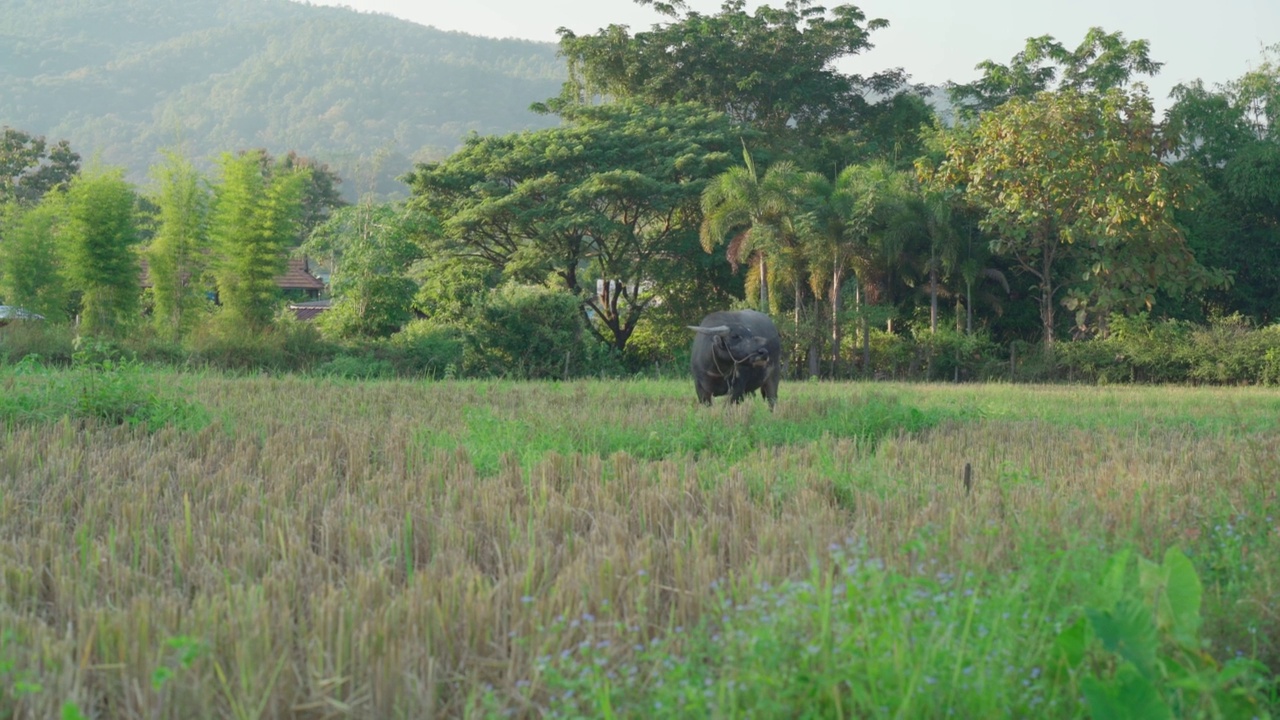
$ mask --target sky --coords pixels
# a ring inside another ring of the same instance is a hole
[[[872,34],[873,49],[839,64],[841,71],[867,74],[891,67],[903,67],[917,83],[968,82],[979,77],[974,65],[988,59],[1006,64],[1029,37],[1049,34],[1070,48],[1077,45],[1091,26],[1150,42],[1152,59],[1165,64],[1158,76],[1146,80],[1158,110],[1167,106],[1166,96],[1176,84],[1201,78],[1210,86],[1237,78],[1262,61],[1262,49],[1280,42],[1280,0],[923,0],[852,0],[870,18],[887,18],[889,27]],[[555,42],[559,26],[583,36],[611,24],[628,24],[634,34],[668,18],[630,0],[309,0],[311,4],[347,6],[356,10],[383,13],[442,29],[492,37],[509,37]],[[718,12],[721,0],[687,0],[688,8],[708,15]],[[843,2],[820,0],[814,4],[833,6]],[[751,10],[763,3],[747,0]],[[778,8],[785,0],[770,0]]]

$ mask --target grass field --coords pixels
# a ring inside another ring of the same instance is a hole
[[[1280,391],[1257,389],[784,383],[776,414],[759,402],[697,408],[689,381],[371,382],[181,374],[132,368],[51,371],[28,365],[0,370],[0,718],[861,717],[1270,717],[1280,706]]]

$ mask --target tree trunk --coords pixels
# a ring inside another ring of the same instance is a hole
[[[760,251],[759,258],[760,308],[760,312],[769,313],[767,273],[766,263],[764,253]]]
[[[860,325],[863,355],[862,362],[864,376],[870,376],[871,372],[870,361],[869,320],[866,314],[866,309],[865,305],[862,301],[862,292],[861,283],[858,283],[855,292],[856,302],[861,314]]]
[[[936,265],[931,262],[930,273],[930,289],[931,305],[930,309],[931,327],[931,334],[936,334],[937,330],[938,306],[938,275]]]
[[[972,335],[973,330],[972,325],[973,315],[972,308],[973,304],[972,299],[972,282],[966,281],[966,299],[965,303],[966,319],[966,334]]]
[[[1046,251],[1043,255],[1043,263],[1040,287],[1041,294],[1040,303],[1040,312],[1043,325],[1043,349],[1046,356],[1051,355],[1054,341],[1054,317],[1052,271],[1052,255]]]
[[[832,363],[831,374],[832,378],[838,377],[841,348],[841,332],[840,319],[841,297],[841,272],[838,265],[833,272],[831,295],[832,329]]]

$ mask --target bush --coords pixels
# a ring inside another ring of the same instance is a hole
[[[29,355],[21,362],[0,372],[0,383],[8,389],[0,397],[0,424],[49,422],[64,418],[87,420],[113,425],[140,426],[152,432],[164,426],[174,426],[180,429],[197,430],[210,424],[210,416],[202,406],[157,389],[155,382],[136,361],[117,359],[118,349],[105,343],[91,342],[76,352],[73,368],[69,371],[51,372],[43,367],[35,355]],[[13,382],[16,376],[25,376],[21,384]]]
[[[213,317],[196,327],[186,341],[185,346],[193,363],[206,365],[223,370],[278,369],[285,365],[283,347],[270,333],[256,331],[241,323],[236,322],[228,316],[219,315]]]
[[[287,311],[277,316],[273,324],[264,330],[256,330],[238,321],[231,314],[220,314],[213,316],[194,329],[185,342],[190,362],[226,370],[306,371],[326,363],[337,355],[338,347],[325,340],[314,326],[297,320]]]
[[[381,346],[398,374],[403,375],[444,377],[457,374],[463,362],[465,341],[465,334],[463,328],[428,320],[417,320],[408,324]]]
[[[1238,315],[1213,318],[1207,328],[1198,328],[1191,335],[1191,343],[1180,354],[1188,366],[1188,377],[1191,381],[1218,384],[1249,384],[1266,382],[1276,374],[1274,359],[1280,352],[1280,327],[1273,326],[1259,330],[1253,328],[1249,322]]]
[[[18,363],[28,356],[36,356],[44,362],[62,365],[70,365],[74,351],[74,332],[69,325],[46,322],[35,321],[31,322],[13,322],[0,327],[0,364]]]
[[[464,356],[464,370],[469,375],[507,376],[525,379],[562,378],[580,374],[584,363],[578,300],[569,293],[536,286],[509,284],[488,292],[466,323],[467,344]]]
[[[338,347],[324,338],[318,328],[311,322],[299,321],[291,311],[284,309],[276,318],[270,330],[279,342],[284,361],[284,369],[303,372],[332,360],[338,353]]]
[[[924,378],[931,380],[960,380],[989,379],[986,373],[998,363],[1002,363],[1003,359],[999,357],[1000,349],[985,332],[966,334],[940,326],[936,332],[923,331],[916,336],[917,353],[922,359]]]
[[[342,354],[316,367],[315,373],[319,375],[363,380],[387,378],[395,376],[395,370],[390,362],[366,356],[362,357]]]

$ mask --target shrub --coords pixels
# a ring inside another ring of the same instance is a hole
[[[13,322],[0,327],[0,363],[17,363],[31,355],[38,356],[43,362],[63,365],[70,364],[74,350],[73,346],[74,334],[70,325],[38,322]]]
[[[1218,384],[1244,384],[1264,382],[1265,377],[1274,373],[1274,365],[1270,364],[1268,357],[1274,358],[1280,345],[1280,329],[1273,327],[1262,330],[1255,330],[1249,321],[1237,315],[1212,318],[1209,326],[1200,328],[1191,333],[1190,343],[1180,354],[1188,366],[1188,380]]]
[[[462,328],[429,320],[418,320],[410,323],[380,346],[396,370],[397,374],[442,377],[450,373],[456,374],[463,363],[465,334]]]
[[[988,379],[984,374],[996,361],[1003,362],[999,357],[999,349],[986,332],[967,334],[940,326],[936,332],[921,331],[916,337],[917,353],[922,359],[924,376],[928,380],[957,380]]]
[[[341,354],[315,368],[316,374],[327,376],[364,380],[371,379],[387,378],[395,376],[395,370],[390,362],[369,357]]]
[[[200,429],[209,424],[210,416],[202,406],[164,392],[154,387],[155,383],[138,362],[118,358],[118,348],[95,340],[78,349],[70,372],[50,372],[32,355],[7,370],[6,391],[0,398],[0,423],[33,423],[53,421],[64,417],[94,421],[112,425],[140,426],[152,432],[166,425],[185,429]],[[12,381],[16,376],[25,376],[21,385]]]
[[[576,375],[583,364],[578,300],[568,293],[537,286],[508,284],[489,292],[467,321],[467,345],[464,357],[465,371],[471,375],[508,376],[527,379],[557,378]]]
[[[226,370],[283,369],[286,364],[284,349],[279,336],[251,328],[228,315],[219,314],[210,318],[195,328],[186,341],[185,346],[192,362]]]

